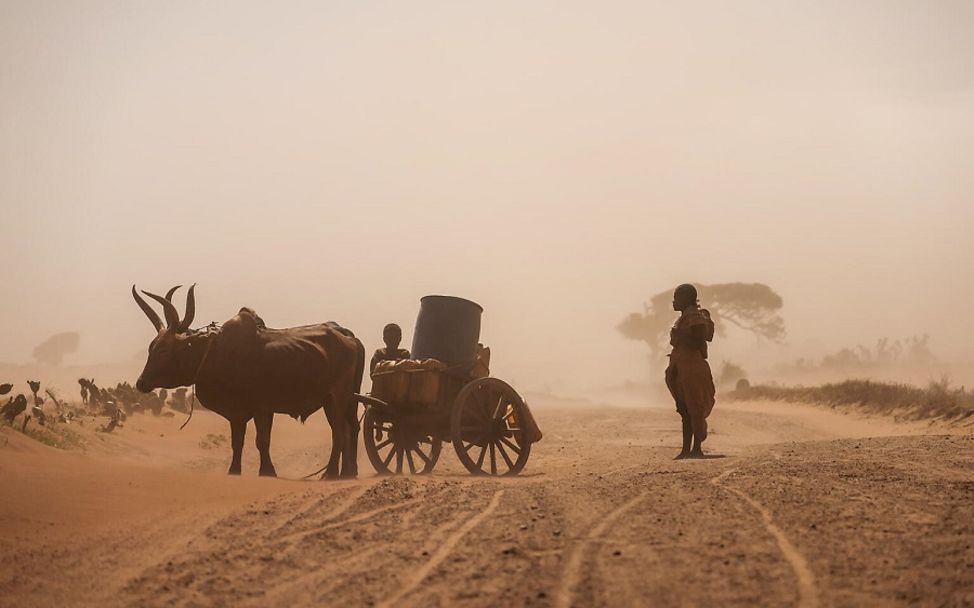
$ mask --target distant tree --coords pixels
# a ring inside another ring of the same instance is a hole
[[[725,360],[720,367],[720,371],[717,375],[717,385],[721,388],[734,385],[747,377],[745,370],[740,366],[731,361]]]
[[[727,326],[731,325],[771,341],[781,342],[785,335],[784,322],[779,312],[783,305],[783,299],[767,285],[759,283],[726,283],[712,285],[696,284],[701,305],[709,310],[715,323],[717,335],[726,335]],[[627,338],[644,342],[650,347],[652,362],[660,364],[668,348],[669,331],[678,314],[672,309],[672,288],[654,295],[648,303],[644,304],[644,312],[634,312],[625,317],[617,326],[618,331]]]
[[[75,352],[78,348],[80,341],[80,335],[76,332],[64,332],[52,336],[35,347],[33,351],[33,357],[39,363],[47,365],[59,365],[65,355]]]
[[[892,342],[886,337],[878,339],[874,348],[870,348],[860,344],[853,348],[845,347],[822,358],[821,367],[826,368],[846,368],[873,367],[895,365],[908,365],[919,366],[930,365],[938,360],[929,347],[929,336],[925,334],[897,340]]]

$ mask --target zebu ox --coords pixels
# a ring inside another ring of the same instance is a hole
[[[273,415],[281,412],[303,421],[323,407],[332,431],[331,455],[322,478],[353,477],[357,476],[357,449],[358,437],[357,402],[352,395],[360,391],[365,361],[364,346],[351,332],[335,323],[329,323],[284,329],[268,329],[252,309],[243,308],[219,329],[190,330],[195,310],[195,284],[188,291],[185,316],[181,321],[171,298],[177,287],[172,288],[165,297],[142,291],[164,307],[165,326],[152,307],[132,288],[133,296],[158,333],[149,345],[147,363],[136,384],[141,392],[196,384],[196,395],[202,405],[228,419],[231,428],[232,460],[228,473],[240,475],[242,451],[247,423],[253,418],[256,428],[256,445],[260,455],[260,476],[277,476],[269,452]]]

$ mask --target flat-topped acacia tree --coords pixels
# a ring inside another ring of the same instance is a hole
[[[730,325],[772,341],[781,342],[785,335],[784,319],[779,315],[783,304],[782,297],[767,285],[760,283],[739,283],[735,282],[710,285],[695,283],[701,305],[710,311],[718,335],[723,336]],[[672,289],[668,289],[653,296],[644,306],[643,312],[634,312],[626,316],[617,326],[618,331],[627,338],[644,342],[649,346],[653,365],[661,364],[668,350],[669,332],[676,317],[672,307]]]

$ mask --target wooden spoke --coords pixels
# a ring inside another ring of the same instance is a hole
[[[492,392],[488,390],[484,390],[481,396],[480,403],[480,413],[485,419],[490,420],[494,401],[494,399]]]
[[[516,475],[522,471],[530,455],[531,445],[523,435],[524,419],[527,414],[526,404],[511,386],[496,378],[486,377],[470,381],[462,388],[455,398],[450,421],[450,437],[459,460],[470,473],[476,475]],[[482,442],[480,449],[475,459],[473,447]],[[487,464],[487,451],[490,451],[490,465]]]
[[[407,460],[409,469],[411,474],[416,474],[416,467],[412,455],[412,449],[406,449],[405,453]]]
[[[411,427],[411,420],[395,418],[377,418],[376,411],[367,411],[363,419],[363,440],[366,453],[377,473],[381,474],[404,473],[410,474],[431,473],[438,459],[442,444],[441,440],[429,434],[422,435],[428,431]],[[407,443],[402,442],[403,434],[417,438]],[[413,455],[413,450],[420,456]],[[395,467],[391,464],[396,460]]]
[[[498,442],[496,445],[499,452],[507,465],[508,469],[510,470],[514,468],[514,464],[513,463],[507,454],[502,443]]]
[[[414,448],[414,450],[418,456],[422,459],[427,466],[430,465],[430,459],[418,448]]]
[[[510,408],[502,408],[505,404],[504,395],[501,395],[498,400],[496,405],[493,410],[493,413],[491,417],[492,420],[498,420],[507,416]],[[503,410],[503,415],[497,415]]]
[[[500,437],[500,441],[506,445],[518,455],[521,453],[521,449],[508,439],[505,437]]]

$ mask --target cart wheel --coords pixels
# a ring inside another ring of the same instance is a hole
[[[456,398],[451,417],[451,437],[459,459],[471,474],[478,475],[510,476],[519,474],[528,460],[531,444],[527,439],[526,429],[523,422],[526,418],[526,409],[523,401],[514,389],[501,380],[487,377],[475,380],[465,385]]]
[[[369,459],[376,471],[379,475],[398,474],[427,474],[432,472],[442,449],[442,441],[437,438],[410,431],[405,425],[387,417],[377,415],[370,407],[365,414],[363,422],[363,436],[365,449]]]

